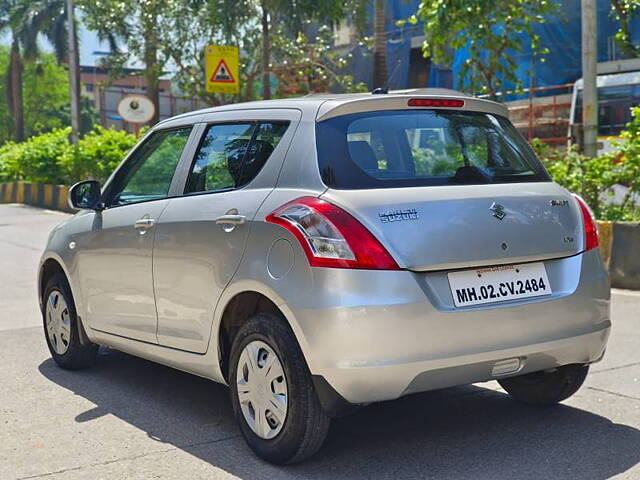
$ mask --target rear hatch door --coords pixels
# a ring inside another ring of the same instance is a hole
[[[316,129],[319,171],[328,189],[323,196],[352,213],[384,243],[401,266],[417,271],[480,266],[510,262],[515,263],[573,255],[581,251],[583,242],[581,214],[576,202],[566,190],[553,183],[529,146],[505,116],[490,110],[483,111],[469,110],[469,102],[459,109],[449,107],[443,108],[410,108],[415,102],[402,98],[394,100],[398,110],[362,110],[318,121]]]
[[[583,241],[580,211],[570,194],[553,182],[538,183],[399,188],[376,190],[328,190],[322,197],[344,208],[357,218],[381,241],[402,267],[418,271],[459,268],[543,260],[573,255],[581,250]]]

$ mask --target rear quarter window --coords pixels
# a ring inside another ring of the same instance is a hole
[[[220,124],[211,125],[207,130],[197,152],[186,183],[185,193],[190,193],[224,191],[240,188],[247,184],[256,177],[271,155],[288,129],[289,122],[268,122],[255,122]]]
[[[333,188],[346,189],[388,188],[414,186],[549,181],[549,177],[529,146],[506,118],[487,113],[446,110],[396,111],[370,112],[335,117],[317,124],[317,146],[320,172],[326,185]]]

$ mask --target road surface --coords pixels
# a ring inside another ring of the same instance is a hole
[[[640,293],[619,291],[613,293],[612,313],[614,328],[605,360],[593,366],[584,388],[562,405],[548,408],[527,407],[514,402],[493,382],[421,394],[367,407],[354,415],[334,421],[325,445],[318,455],[305,464],[282,468],[270,466],[252,456],[233,421],[226,387],[109,349],[102,350],[96,368],[79,372],[66,372],[56,367],[46,350],[36,298],[36,265],[50,228],[67,217],[63,214],[17,205],[0,205],[0,456],[0,479],[247,479],[406,479],[427,478],[450,479],[640,479]]]

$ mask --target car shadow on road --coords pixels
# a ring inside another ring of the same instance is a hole
[[[501,392],[473,385],[409,396],[395,401],[372,405],[348,417],[334,420],[327,441],[319,454],[304,464],[285,467],[274,467],[255,458],[246,446],[233,419],[227,388],[222,385],[112,350],[103,349],[97,366],[90,370],[71,372],[59,369],[50,358],[39,366],[40,372],[51,381],[92,402],[96,407],[77,416],[74,421],[84,423],[105,415],[112,415],[146,432],[150,438],[168,445],[172,445],[242,479],[306,478],[311,479],[455,478],[492,479],[605,479],[627,470],[640,462],[640,431],[628,426],[613,423],[605,417],[565,405],[543,408],[520,405]],[[577,395],[592,395],[584,390]]]

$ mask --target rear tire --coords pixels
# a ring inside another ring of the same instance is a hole
[[[258,457],[275,464],[290,464],[300,462],[310,457],[320,449],[328,431],[330,420],[323,410],[316,394],[306,362],[294,335],[288,325],[280,318],[274,315],[258,314],[242,325],[234,339],[230,357],[229,385],[234,413],[246,442]],[[276,417],[270,416],[269,405],[275,395],[280,395],[283,408]],[[267,378],[266,383],[256,387],[257,379],[260,374]],[[281,374],[271,381],[270,370],[280,369]],[[263,418],[261,411],[266,415],[267,423],[259,427],[258,418]],[[250,357],[257,359],[253,365],[248,365]],[[244,396],[242,404],[239,399],[240,395]],[[272,367],[274,361],[277,367]],[[265,372],[260,371],[264,366]]]
[[[563,401],[575,393],[582,385],[588,373],[589,366],[583,365],[567,365],[550,372],[536,372],[524,375],[498,380],[499,384],[515,399],[521,402],[533,405],[550,405]]]
[[[85,338],[84,343],[81,339],[79,323],[72,294],[65,275],[56,274],[47,282],[43,296],[43,323],[46,342],[53,359],[61,368],[75,370],[90,367],[95,363],[98,350],[98,346],[92,343]]]

